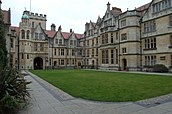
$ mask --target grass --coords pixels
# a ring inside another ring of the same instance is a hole
[[[149,75],[141,74],[128,73],[100,72],[96,71],[76,70],[37,70],[33,71],[30,71],[33,73],[57,87],[61,89],[71,95],[78,98],[82,98],[86,99],[99,101],[116,102],[132,101],[136,101],[163,95],[167,94],[172,93],[172,77],[168,76]]]

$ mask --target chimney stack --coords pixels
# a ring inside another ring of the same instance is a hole
[[[56,31],[56,26],[57,25],[53,24],[51,26],[51,31]]]
[[[70,33],[72,33],[72,29],[70,29]]]

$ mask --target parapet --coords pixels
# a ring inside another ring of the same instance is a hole
[[[26,14],[30,17],[28,18],[33,19],[42,20],[46,21],[47,16],[44,14],[45,15],[41,14],[35,13],[28,11],[24,11],[23,14],[27,13]]]

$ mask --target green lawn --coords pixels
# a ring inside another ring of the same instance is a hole
[[[149,75],[141,74],[127,73],[123,73],[101,72],[96,71],[74,70],[36,70],[34,71],[30,71],[33,73],[57,87],[75,97],[99,101],[106,101],[110,102],[121,101],[136,101],[144,99],[150,98],[167,94],[172,93],[172,77],[167,76]]]

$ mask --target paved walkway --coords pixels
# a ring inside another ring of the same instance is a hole
[[[28,81],[32,81],[33,82],[29,85],[30,89],[31,98],[29,99],[30,103],[27,108],[19,112],[18,114],[172,114],[172,101],[167,102],[165,103],[150,107],[146,107],[139,105],[135,102],[125,102],[121,103],[115,102],[117,103],[97,102],[84,100],[75,98],[67,94],[43,80],[36,76],[31,73],[25,77]],[[23,73],[28,73],[30,72],[24,72],[23,70]]]

